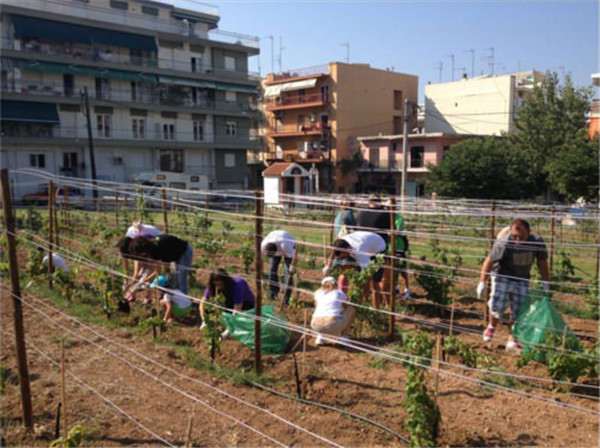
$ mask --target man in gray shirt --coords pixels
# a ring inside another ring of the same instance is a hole
[[[510,304],[512,321],[516,320],[523,302],[529,291],[530,275],[531,268],[536,259],[542,279],[542,285],[545,293],[549,292],[549,279],[548,254],[545,243],[541,237],[530,233],[530,228],[528,222],[522,219],[515,219],[511,224],[509,233],[495,241],[493,248],[483,264],[477,289],[478,298],[482,298],[485,293],[487,276],[492,274],[492,287],[489,304],[490,314],[490,322],[483,335],[483,341],[491,341],[496,327],[506,308]],[[510,334],[506,346],[507,350],[521,350],[521,346]]]

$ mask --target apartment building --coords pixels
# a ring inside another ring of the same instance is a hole
[[[405,98],[416,105],[418,90],[418,76],[371,68],[368,64],[349,64],[334,62],[326,65],[270,74],[262,81],[264,118],[261,134],[265,136],[267,152],[262,156],[269,166],[278,163],[298,164],[313,175],[301,182],[280,179],[280,193],[304,194],[317,191],[347,192],[355,191],[358,171],[344,169],[344,161],[350,161],[357,150],[356,139],[359,135],[371,135],[379,133],[392,134],[403,133],[403,111]],[[278,165],[282,173],[286,173],[286,167]],[[416,118],[409,125],[416,126]],[[318,180],[318,185],[311,185]]]
[[[499,135],[504,132],[509,133],[515,129],[515,118],[523,102],[532,91],[535,85],[544,79],[544,75],[536,71],[529,71],[520,73],[492,76],[482,76],[469,79],[465,76],[461,80],[448,83],[432,84],[425,86],[425,133]]]
[[[213,6],[188,1],[189,10],[165,2],[144,0],[2,0],[0,15],[2,111],[1,122],[2,146],[2,165],[9,168],[38,168],[55,174],[91,178],[85,110],[81,95],[87,89],[98,179],[119,182],[132,182],[140,172],[157,171],[188,173],[199,178],[199,188],[242,188],[247,181],[246,152],[256,146],[257,100],[259,77],[248,70],[248,59],[259,52],[258,38],[218,30],[219,10]],[[24,185],[16,192],[17,196],[30,192],[36,185]]]
[[[360,149],[364,164],[359,169],[360,190],[367,192],[386,192],[392,194],[401,194],[403,135],[379,135],[359,137]],[[429,170],[429,165],[438,165],[442,160],[451,146],[461,141],[476,137],[472,135],[460,134],[423,133],[419,134],[409,134],[407,141],[407,171],[406,194],[410,196],[422,196],[424,192],[424,182]]]

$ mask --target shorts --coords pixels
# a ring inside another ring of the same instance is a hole
[[[343,335],[350,326],[355,318],[356,312],[355,308],[351,306],[347,306],[341,316],[313,317],[311,324],[312,329],[320,333],[338,336]]]
[[[383,264],[378,271],[373,274],[372,279],[376,282],[378,283],[382,281],[384,273],[384,271]],[[377,258],[378,257],[375,256],[371,257],[371,261],[375,262]],[[380,253],[383,254],[385,254],[385,252]]]
[[[172,311],[173,315],[177,318],[181,318],[185,317],[190,314],[191,311],[193,307],[189,306],[184,308],[180,308],[177,304],[173,303]]]
[[[488,303],[491,315],[496,318],[500,319],[509,304],[511,309],[511,320],[517,320],[522,305],[529,292],[529,280],[521,279],[510,279],[502,277],[494,276],[490,295],[490,299]]]

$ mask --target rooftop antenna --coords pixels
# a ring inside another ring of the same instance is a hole
[[[488,57],[487,55],[488,63],[488,68],[489,72],[493,77],[494,73],[494,68],[496,64],[494,63],[495,55],[495,47],[491,47],[484,50],[489,51],[490,51],[490,55]]]
[[[451,61],[451,71],[452,81],[454,81],[454,69],[455,55],[453,54],[451,54],[446,57],[450,57]]]
[[[472,61],[471,68],[471,78],[474,78],[475,76],[475,72],[474,68],[475,64],[475,50],[473,49],[467,49],[469,50],[465,50],[465,52],[471,52],[471,57]]]
[[[438,61],[440,62],[433,67],[437,70],[439,70],[439,83],[443,82],[442,81],[442,75],[443,65],[443,61]]]
[[[347,42],[343,43],[340,43],[340,46],[345,46],[347,50],[346,57],[346,63],[349,64],[350,62],[350,44]]]
[[[275,60],[274,51],[274,37],[273,35],[265,36],[265,38],[267,38],[271,40],[271,73],[274,73],[274,58]]]
[[[282,44],[282,36],[279,36],[279,61],[278,59],[279,67],[279,71],[282,72],[282,53],[285,48]]]

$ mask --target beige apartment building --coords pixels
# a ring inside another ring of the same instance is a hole
[[[282,177],[279,182],[280,193],[307,194],[321,191],[352,192],[356,184],[359,166],[353,167],[351,161],[354,153],[359,152],[357,137],[362,135],[399,134],[403,132],[403,112],[405,99],[416,105],[418,92],[418,76],[371,68],[368,64],[348,64],[336,62],[325,65],[267,75],[263,82],[263,102],[262,107],[264,115],[262,133],[266,140],[266,150],[263,154],[263,159],[270,166],[276,163],[298,164],[306,170],[291,170],[300,173],[311,172],[301,181],[291,181]],[[279,165],[281,173],[286,172],[285,167]],[[413,128],[416,124],[416,118],[409,125]]]
[[[425,133],[484,135],[499,135],[504,132],[509,133],[514,130],[516,115],[524,100],[533,89],[535,85],[544,79],[544,75],[536,70],[518,73],[494,76],[482,76],[469,79],[465,77],[458,81],[448,83],[430,84],[425,87]]]

